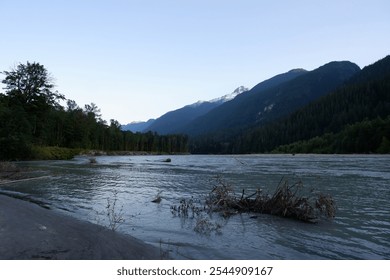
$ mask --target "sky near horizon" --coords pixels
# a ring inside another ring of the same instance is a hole
[[[390,0],[349,1],[331,0],[322,1],[304,0],[286,1],[245,0],[236,1],[223,0],[167,0],[163,1],[143,0],[33,0],[0,0],[0,71],[7,71],[20,63],[37,62],[44,65],[55,79],[56,89],[81,107],[92,102],[100,108],[103,120],[116,119],[122,124],[158,117],[167,112],[201,100],[209,100],[228,94],[241,85],[251,88],[258,83],[275,75],[297,68],[312,70],[331,61],[348,60],[364,67],[390,54]]]

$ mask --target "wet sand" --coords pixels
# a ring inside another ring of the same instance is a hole
[[[160,259],[160,249],[150,245],[130,236],[114,232],[101,226],[86,222],[81,221],[58,213],[54,210],[45,209],[35,204],[9,197],[4,195],[0,195],[0,259],[14,260],[49,259],[72,260],[120,259],[129,260]]]

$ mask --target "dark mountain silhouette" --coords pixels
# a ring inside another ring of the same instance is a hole
[[[215,108],[248,90],[246,87],[240,86],[230,94],[225,95],[219,98],[214,99],[209,101],[200,101],[194,104],[188,105],[176,110],[168,112],[157,119],[149,126],[144,129],[144,131],[151,131],[156,132],[160,134],[166,134],[179,133],[183,131],[190,122],[199,117],[207,113],[211,110]]]
[[[155,120],[156,119],[149,119],[148,121],[144,122],[134,122],[124,125],[121,126],[121,130],[123,131],[140,132],[141,132],[148,128]]]
[[[243,129],[235,134],[228,130],[218,133],[213,133],[191,138],[191,153],[262,153],[266,152],[309,153],[390,153],[390,55],[377,62],[362,69],[343,82],[332,91],[299,108],[290,114],[272,121],[255,123],[251,128]],[[297,82],[291,81],[290,86]]]
[[[211,133],[232,134],[236,132],[255,125],[265,124],[287,115],[315,100],[322,96],[327,94],[341,85],[355,74],[361,70],[355,63],[344,61],[342,62],[331,62],[312,71],[294,70],[274,77],[257,85],[249,91],[236,97],[235,99],[225,103],[193,121],[184,128],[182,132],[194,136]]]

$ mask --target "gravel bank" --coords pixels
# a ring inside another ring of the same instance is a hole
[[[115,232],[100,226],[90,223],[81,221],[58,213],[54,210],[45,209],[32,203],[9,197],[4,195],[0,195],[0,259],[16,260],[45,259],[59,259],[64,260],[71,259],[75,260],[116,259],[132,260],[155,259],[160,259],[160,250],[133,237]]]

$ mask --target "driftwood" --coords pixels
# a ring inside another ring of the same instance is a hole
[[[17,177],[20,173],[21,169],[14,164],[9,162],[0,162],[0,180],[4,180],[9,179],[13,177]]]
[[[156,196],[151,202],[154,203],[160,203],[162,201],[162,197],[161,196],[162,190],[159,190]]]
[[[315,223],[323,216],[330,218],[334,218],[336,209],[334,201],[332,197],[321,193],[315,194],[313,189],[310,192],[311,196],[307,196],[303,194],[303,186],[301,182],[291,185],[286,181],[282,180],[272,195],[266,194],[260,189],[249,195],[245,195],[245,190],[243,190],[241,195],[237,196],[229,185],[220,179],[217,179],[217,183],[209,195],[206,200],[206,205],[210,211],[222,213],[225,217],[233,214],[246,212],[251,213],[259,213],[275,215],[283,217],[295,219],[311,223]]]
[[[188,200],[182,199],[179,206],[172,206],[171,209],[172,214],[183,218],[194,218],[205,212],[216,212],[220,213],[225,217],[240,213],[269,214],[299,220],[310,223],[317,223],[321,217],[331,218],[335,217],[336,206],[332,197],[321,193],[315,193],[313,189],[308,192],[304,190],[302,182],[291,185],[285,180],[281,180],[273,195],[265,194],[261,189],[247,195],[243,189],[241,195],[236,195],[232,187],[220,178],[218,178],[212,190],[208,195],[203,205],[192,198]]]
[[[0,185],[3,185],[15,183],[26,181],[35,180],[46,178],[51,176],[46,175],[42,176],[37,176],[37,174],[32,172],[26,168],[19,167],[13,163],[11,162],[0,162]]]

